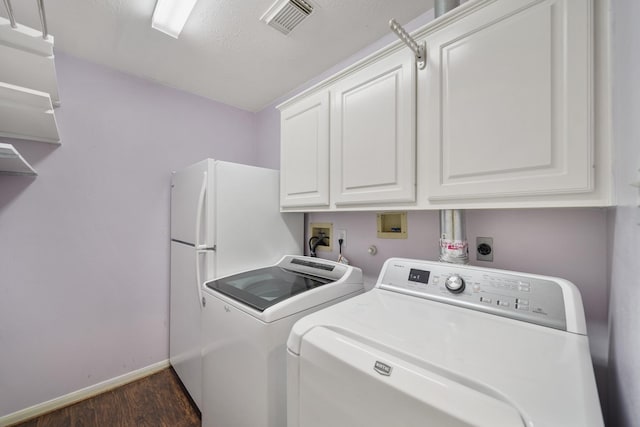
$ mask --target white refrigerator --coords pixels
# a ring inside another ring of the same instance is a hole
[[[301,255],[303,251],[303,213],[281,213],[279,205],[279,171],[207,159],[172,174],[171,188],[170,358],[170,362],[195,403],[201,409],[202,393],[201,327],[202,294],[201,283],[220,277],[276,263],[285,254]]]

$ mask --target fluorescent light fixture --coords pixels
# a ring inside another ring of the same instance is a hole
[[[165,33],[177,39],[186,22],[194,7],[197,0],[157,0],[154,12],[152,18],[152,28]]]

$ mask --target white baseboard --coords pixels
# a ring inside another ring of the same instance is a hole
[[[0,417],[0,426],[7,426],[19,423],[27,420],[78,402],[89,398],[158,372],[170,366],[169,359],[165,360],[119,376],[53,399],[21,410],[2,417]]]

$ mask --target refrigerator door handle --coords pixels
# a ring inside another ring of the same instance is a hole
[[[209,251],[205,250],[196,250],[196,285],[198,293],[198,304],[202,310],[203,304],[203,300],[202,287],[200,271],[200,258],[201,254],[205,254]]]
[[[200,238],[201,224],[203,219],[202,216],[207,187],[207,172],[203,172],[203,179],[198,200],[196,219],[195,240],[195,250],[196,266],[195,264],[196,272],[196,285],[198,293],[198,306],[202,309],[202,292],[201,285],[202,287],[200,272],[200,258],[201,254],[206,253],[206,245],[200,245]]]
[[[201,225],[203,218],[203,211],[206,194],[207,178],[207,172],[203,172],[203,179],[198,199],[196,218],[195,231],[195,249],[201,249],[204,247],[200,243],[200,237]],[[206,247],[206,243],[204,246]]]

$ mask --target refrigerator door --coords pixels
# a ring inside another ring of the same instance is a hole
[[[200,288],[197,282],[195,247],[173,241],[171,241],[171,271],[170,318],[170,361],[176,372],[195,403],[201,408],[202,392],[202,369],[200,349],[201,313],[201,305]]]
[[[202,398],[202,367],[200,349],[202,282],[214,277],[213,262],[215,254],[212,248],[213,218],[210,200],[215,199],[211,193],[215,162],[211,159],[206,159],[173,174],[171,190],[171,259],[170,332],[170,362],[195,403],[200,407]]]
[[[208,243],[206,238],[207,228],[206,219],[209,215],[199,213],[198,209],[202,210],[207,208],[206,202],[211,178],[213,174],[213,167],[214,161],[209,158],[173,174],[171,186],[171,239],[193,245],[196,243],[196,221],[198,217],[203,218],[205,222],[200,225],[201,239],[202,243]],[[203,196],[205,202],[203,206]]]
[[[215,172],[216,189],[215,206],[215,235],[216,253],[215,262],[216,276],[220,277],[274,264],[287,254],[302,254],[303,246],[303,213],[281,213],[279,203],[279,171],[268,169],[217,161]]]

